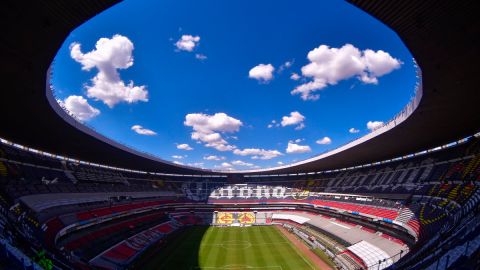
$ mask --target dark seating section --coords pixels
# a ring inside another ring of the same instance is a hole
[[[202,218],[196,215],[192,214],[182,214],[178,215],[174,215],[173,218],[178,222],[183,225],[199,225],[204,224]]]
[[[69,240],[65,240],[65,244],[62,246],[68,251],[74,251],[79,256],[87,260],[89,260],[101,252],[131,236],[157,224],[168,221],[168,217],[162,213],[154,213],[152,214],[139,216],[121,222],[110,224],[106,226],[95,227],[88,230],[89,232],[85,234],[77,235],[73,234]]]
[[[136,203],[123,205],[113,206],[112,207],[96,209],[88,211],[76,213],[77,221],[84,221],[88,220],[102,217],[131,211],[154,206],[171,203],[176,201],[162,200],[158,200],[156,201],[152,201]]]
[[[142,192],[164,190],[172,190],[172,187],[165,185],[162,179],[154,175],[149,174],[137,173],[129,171],[120,171],[63,160],[59,160],[52,157],[42,155],[24,150],[15,146],[0,143],[0,182],[6,193],[13,198],[18,198],[25,195],[47,193],[80,192]]]
[[[134,235],[110,248],[100,254],[89,262],[90,265],[107,269],[116,269],[126,267],[147,248],[158,241],[161,241],[162,238],[176,230],[179,227],[171,221],[168,221],[153,227],[140,233]]]
[[[55,244],[55,238],[59,231],[64,228],[65,225],[62,222],[58,217],[55,217],[44,224],[43,228],[45,232],[44,235],[44,240],[46,244],[49,248],[54,248]]]
[[[88,261],[101,253],[102,262],[123,265],[139,254],[131,242],[125,242],[136,235],[156,228],[152,233],[160,235],[166,234],[178,227],[199,224],[206,222],[194,214],[166,215],[162,212],[155,212],[153,208],[178,203],[218,205],[251,204],[274,205],[282,204],[307,205],[329,212],[370,221],[381,222],[403,227],[417,239],[419,247],[423,245],[435,246],[443,241],[441,237],[458,228],[473,211],[478,208],[480,197],[480,144],[478,138],[473,137],[455,146],[410,157],[358,168],[299,175],[277,176],[244,176],[242,185],[229,184],[227,177],[213,177],[162,175],[121,170],[58,159],[25,150],[15,146],[0,143],[0,203],[16,226],[35,245],[42,246],[60,256],[80,258],[72,263],[88,267]],[[74,193],[97,197],[98,201],[76,201],[72,198],[69,204],[37,211],[22,203],[26,195],[51,194],[52,198]],[[71,230],[56,241],[63,228],[79,225],[87,226],[80,230]],[[240,194],[240,187],[256,190],[247,196]],[[416,255],[412,251],[405,260],[426,255],[420,252]],[[171,198],[154,196],[167,190]],[[97,194],[112,194],[108,201]],[[139,195],[125,197],[124,193]]]
[[[133,249],[128,245],[123,243],[119,245],[118,245],[111,249],[106,252],[103,256],[107,257],[110,260],[120,262],[127,261],[137,253],[137,250]]]

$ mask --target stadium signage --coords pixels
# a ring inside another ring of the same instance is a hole
[[[297,200],[304,200],[309,198],[310,192],[305,190],[280,186],[254,185],[229,185],[212,188],[208,188],[206,184],[197,182],[198,183],[185,183],[182,187],[185,194],[188,198],[197,201],[209,199],[280,199],[291,198]]]

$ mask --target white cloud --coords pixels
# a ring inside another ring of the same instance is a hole
[[[290,79],[291,79],[295,81],[299,80],[301,77],[301,76],[294,72],[293,72],[290,77]]]
[[[303,130],[301,129],[305,128],[305,124],[303,123],[301,123],[293,129],[298,130]]]
[[[375,79],[391,72],[396,69],[400,68],[402,62],[397,59],[392,57],[389,53],[382,50],[375,51],[368,49],[363,51],[363,54],[366,66],[366,73],[370,78]],[[378,81],[374,82],[377,83]]]
[[[282,117],[281,126],[283,127],[292,125],[296,125],[298,126],[294,129],[298,130],[303,129],[305,126],[306,125],[302,122],[305,120],[305,116],[304,116],[297,111],[295,111],[290,113],[290,116],[284,116]]]
[[[226,151],[231,151],[237,148],[236,147],[235,145],[232,145],[220,143],[214,142],[216,143],[211,143],[204,145],[207,147],[211,147],[219,151],[225,152]]]
[[[58,103],[76,117],[79,121],[87,121],[92,119],[100,114],[100,110],[97,109],[91,106],[86,99],[81,96],[72,95],[68,97],[64,100],[57,100]]]
[[[219,168],[225,170],[234,170],[233,165],[227,162],[224,162],[219,165],[214,166],[217,168]]]
[[[179,165],[183,165],[185,164],[179,161],[176,160],[172,162],[175,164]]]
[[[207,56],[203,54],[197,53],[196,55],[195,53],[195,58],[199,60],[206,60],[207,58]]]
[[[300,94],[302,99],[305,100],[318,100],[320,96],[319,94],[311,94],[311,92],[322,89],[328,85],[323,81],[314,79],[314,80],[303,84],[298,86],[293,90],[291,92],[292,96],[294,94]]]
[[[201,169],[204,165],[204,163],[202,162],[195,162],[193,163],[188,163],[189,166],[197,167],[201,167]]]
[[[200,40],[200,37],[198,36],[186,35],[182,35],[182,36],[175,44],[175,45],[178,50],[189,51],[187,52],[192,52],[194,49],[198,44]]]
[[[137,125],[135,125],[131,127],[131,130],[135,131],[136,133],[141,135],[152,136],[158,134],[152,130],[141,127],[143,126]]]
[[[247,148],[242,150],[238,149],[236,149],[232,152],[236,155],[245,156],[252,156],[252,159],[258,159],[267,160],[283,155],[282,153],[277,150],[269,150],[254,148]]]
[[[267,128],[279,127],[280,125],[276,120],[272,120],[270,124],[267,125]]]
[[[301,68],[302,76],[313,79],[296,87],[291,93],[292,95],[299,94],[303,100],[315,100],[319,98],[319,94],[313,94],[314,92],[322,89],[329,85],[335,85],[340,81],[355,77],[362,82],[370,84],[378,84],[378,78],[400,67],[402,63],[399,59],[394,58],[388,53],[381,50],[375,51],[368,49],[362,51],[350,44],[346,44],[340,48],[331,48],[326,45],[321,45],[308,53],[307,58],[311,62]]]
[[[278,68],[278,73],[280,73],[284,71],[286,69],[290,68],[293,64],[294,61],[292,60],[288,61],[287,61]]]
[[[380,121],[368,121],[367,126],[368,129],[372,131],[377,129],[382,126],[383,126],[384,122]]]
[[[240,160],[235,160],[237,161],[233,161],[232,164],[238,166],[242,166],[251,167],[255,166],[254,164],[245,162]]]
[[[238,132],[243,123],[239,120],[229,116],[224,113],[217,113],[213,115],[209,115],[200,113],[195,113],[191,114],[187,114],[183,125],[192,127],[194,131],[191,134],[191,138],[194,140],[205,143],[205,146],[217,149],[219,151],[231,151],[237,148],[233,145],[230,145],[222,136],[220,133],[229,133]]]
[[[225,157],[221,156],[211,155],[209,155],[202,158],[205,160],[214,160],[216,161],[225,160]]]
[[[177,159],[183,159],[184,157],[185,156],[177,155],[172,155],[172,158]]]
[[[127,84],[121,79],[117,69],[127,69],[133,65],[133,61],[132,52],[134,48],[133,43],[126,37],[119,35],[114,35],[111,39],[107,38],[101,38],[96,42],[95,49],[87,53],[82,53],[80,43],[72,43],[70,46],[70,54],[73,59],[82,65],[82,69],[88,71],[93,68],[97,68],[98,72],[91,80],[91,85],[86,85],[87,96],[96,100],[100,100],[111,108],[120,102],[135,103],[139,101],[148,101],[148,92],[145,86],[135,86],[133,80]]]
[[[277,164],[279,165],[283,165],[284,163],[280,161],[278,161]]]
[[[273,73],[275,69],[272,64],[259,64],[251,69],[249,72],[249,78],[255,79],[260,81],[263,82],[267,82],[273,79]]]
[[[359,130],[352,127],[352,128],[349,129],[349,133],[356,134],[354,133],[359,133],[360,131]]]
[[[291,142],[289,142],[287,147],[286,149],[286,153],[304,153],[311,152],[311,148],[307,145],[301,145]]]
[[[177,149],[189,151],[189,150],[193,150],[194,149],[187,144],[178,144],[177,147]]]
[[[328,137],[325,137],[316,141],[317,144],[325,145],[327,144],[331,144],[332,140]]]
[[[186,119],[184,123],[187,126],[191,126],[195,131],[203,133],[208,134],[216,132],[237,132],[243,124],[240,120],[231,117],[224,113],[217,113],[213,115],[209,115],[200,113],[194,113],[192,114],[187,114]]]

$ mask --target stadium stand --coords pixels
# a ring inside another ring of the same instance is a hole
[[[388,251],[383,268],[395,262],[407,264],[405,258],[410,259],[410,264],[426,265],[432,260],[431,256],[421,259],[420,243],[430,246],[446,241],[437,235],[445,235],[463,224],[473,209],[478,208],[479,192],[478,138],[473,137],[457,145],[411,158],[364,168],[321,173],[313,177],[248,177],[248,184],[228,184],[226,180],[217,178],[181,181],[175,176],[163,176],[158,186],[159,179],[142,174],[62,162],[17,148],[13,151],[10,145],[1,144],[2,154],[2,202],[26,234],[39,246],[43,246],[50,252],[62,256],[79,267],[97,266],[112,269],[126,267],[151,245],[177,228],[201,224],[286,224],[308,228],[321,228],[323,237],[346,246],[340,250],[331,249],[331,254],[338,255],[343,265],[350,265],[353,269],[371,265],[373,259],[347,249],[354,244],[352,240],[338,239],[340,228],[355,228],[371,236],[373,243]],[[230,205],[241,205],[248,207],[263,206],[262,210],[254,212],[224,212],[215,214],[213,210]],[[388,250],[385,243],[397,243],[399,248]],[[173,205],[190,205],[184,210],[174,210]],[[328,229],[319,219],[324,219],[336,229]],[[465,241],[455,245],[465,253]],[[156,235],[147,241],[146,234]],[[396,254],[403,252],[404,261]],[[441,261],[446,255],[437,254]],[[271,207],[278,210],[265,211]],[[292,210],[301,206],[303,210]],[[203,205],[203,210],[196,209]]]
[[[479,174],[478,139],[474,137],[450,149],[431,153],[405,161],[396,161],[386,165],[341,172],[323,173],[316,179],[287,179],[283,177],[276,181],[264,181],[262,177],[254,178],[250,177],[248,185],[227,185],[218,179],[192,183],[184,182],[179,186],[174,179],[163,178],[163,187],[155,186],[148,176],[129,173],[124,176],[110,169],[89,168],[84,164],[82,171],[97,173],[100,178],[93,180],[75,176],[75,183],[67,176],[70,165],[65,166],[54,159],[23,151],[4,144],[1,145],[5,170],[2,174],[3,191],[9,201],[18,205],[12,210],[22,212],[23,207],[37,214],[36,221],[49,206],[42,203],[39,196],[45,196],[52,206],[64,205],[68,206],[92,203],[92,210],[76,212],[74,217],[63,214],[62,219],[80,222],[152,206],[184,201],[207,201],[213,204],[231,203],[310,204],[319,207],[383,220],[384,222],[400,224],[413,230],[419,239],[438,231],[446,224],[455,222],[454,213],[460,211],[465,214],[478,200],[478,180]],[[111,205],[107,207],[100,207],[94,202],[105,202],[110,197],[123,197],[128,199],[128,204]],[[52,238],[50,233],[62,226],[60,219],[55,218],[46,223],[48,239]],[[69,194],[67,199],[61,201],[61,196],[55,195],[58,201],[52,201],[48,194],[62,194]],[[115,180],[104,185],[105,175],[115,176],[122,181]],[[397,200],[388,199],[379,195],[397,194]],[[125,183],[130,179],[135,179],[141,182],[134,185]],[[159,200],[162,191],[164,195],[175,200]],[[409,180],[399,183],[396,179],[403,175]],[[46,182],[41,179],[57,179],[57,182]],[[384,177],[386,167],[393,169]],[[88,194],[103,193],[98,198]],[[88,201],[84,201],[81,194],[87,194]],[[388,186],[382,185],[384,181],[391,182]],[[47,163],[52,167],[38,167]],[[32,185],[23,185],[18,182],[26,182]],[[405,190],[409,192],[407,196],[403,196]],[[41,163],[36,163],[35,155]],[[381,193],[371,192],[381,189]],[[135,204],[135,200],[144,200]],[[24,161],[32,162],[27,165]],[[151,200],[156,196],[157,201]]]

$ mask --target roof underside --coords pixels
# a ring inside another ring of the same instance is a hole
[[[423,77],[423,98],[417,110],[402,124],[364,143],[329,157],[309,163],[276,170],[267,170],[266,174],[310,172],[354,166],[401,156],[451,142],[479,131],[480,113],[477,73],[480,54],[480,24],[477,18],[479,10],[473,1],[445,1],[431,0],[387,1],[354,0],[349,1],[383,22],[397,33],[411,52],[421,69]],[[5,28],[0,43],[2,58],[0,65],[3,85],[0,101],[0,137],[39,150],[101,164],[139,170],[185,174],[213,174],[207,171],[178,166],[138,155],[135,151],[123,150],[98,138],[86,134],[65,121],[50,106],[46,95],[47,71],[56,53],[69,33],[93,16],[115,4],[117,0],[33,1],[10,1],[1,2],[0,19]]]

